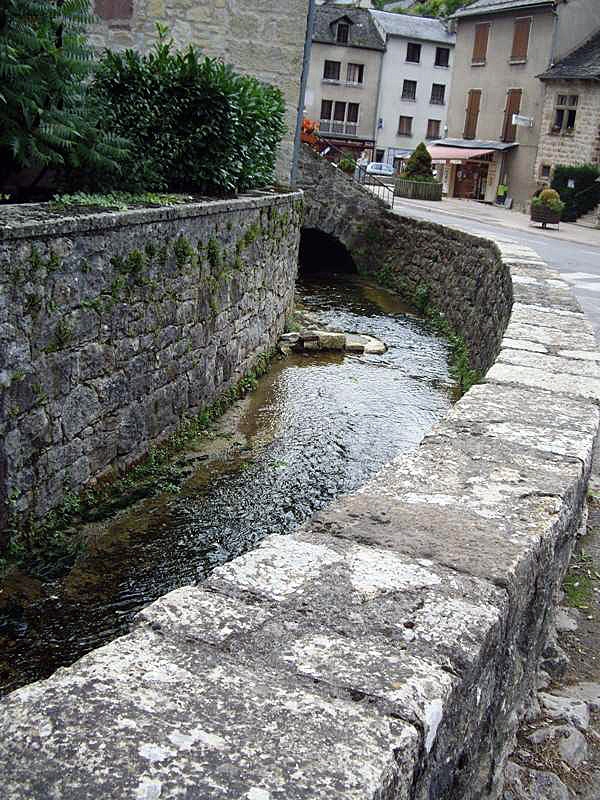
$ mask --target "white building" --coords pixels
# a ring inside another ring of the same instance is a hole
[[[388,12],[370,11],[386,38],[386,51],[383,58],[377,114],[378,119],[376,139],[377,159],[393,164],[410,154],[421,141],[442,139],[446,132],[447,106],[449,99],[455,37],[440,20]]]

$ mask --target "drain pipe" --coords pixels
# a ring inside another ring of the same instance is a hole
[[[303,62],[298,104],[296,126],[290,176],[290,181],[292,188],[296,185],[298,174],[298,165],[301,133],[307,83],[310,64],[310,59],[316,9],[316,0],[309,0]]]

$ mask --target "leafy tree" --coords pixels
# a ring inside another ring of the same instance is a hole
[[[87,0],[0,0],[0,184],[25,169],[34,172],[29,190],[41,179],[49,168],[60,170],[89,166],[117,168],[117,161],[123,154],[124,143],[111,133],[100,133],[96,127],[101,111],[92,109],[87,100],[86,86],[94,67],[93,52],[86,39],[85,28],[94,19]]]
[[[277,148],[284,132],[284,102],[280,91],[251,77],[238,75],[231,67],[216,59],[202,58],[198,50],[192,46],[176,52],[164,26],[158,26],[159,37],[152,51],[144,56],[132,49],[117,53],[108,51],[103,58],[93,88],[97,101],[104,109],[104,126],[130,139],[133,147],[119,187],[135,191],[191,191],[206,194],[224,194],[262,186],[272,181]]]
[[[397,13],[404,13],[437,18],[446,18],[455,13],[458,9],[469,5],[474,0],[421,0],[421,2],[417,2],[408,9],[398,11]]]
[[[407,162],[401,177],[408,180],[425,181],[433,181],[434,179],[432,168],[432,159],[424,143],[422,141],[413,152]]]

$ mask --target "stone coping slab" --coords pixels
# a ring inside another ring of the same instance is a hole
[[[221,214],[226,212],[268,207],[278,200],[302,199],[302,191],[268,191],[248,192],[233,198],[203,200],[198,202],[180,203],[158,207],[133,208],[126,210],[107,209],[101,212],[96,209],[85,210],[78,206],[77,214],[69,215],[68,207],[52,212],[50,205],[45,203],[0,206],[0,241],[4,241],[47,236],[54,237],[71,234],[108,230],[150,223],[169,221]]]
[[[400,456],[357,493],[339,500],[292,536],[270,536],[253,551],[215,570],[205,584],[177,589],[142,611],[132,632],[38,683],[15,691],[0,704],[0,795],[6,800],[57,798],[62,800],[198,798],[264,800],[352,798],[438,800],[498,798],[521,708],[533,686],[555,601],[582,518],[592,456],[599,425],[600,376],[596,346],[588,324],[574,299],[531,250],[501,242],[497,245],[512,274],[515,302],[502,350],[484,382],[467,393],[413,454]]]

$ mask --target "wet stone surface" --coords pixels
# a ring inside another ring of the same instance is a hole
[[[92,530],[89,549],[63,576],[43,581],[16,575],[0,598],[0,684],[5,691],[48,674],[127,630],[136,611],[177,586],[199,583],[217,566],[251,549],[268,534],[289,532],[340,494],[356,489],[398,453],[411,451],[451,404],[445,342],[431,335],[422,321],[408,314],[395,295],[351,278],[327,282],[314,279],[301,285],[298,298],[306,309],[333,329],[365,331],[381,338],[390,346],[384,355],[325,353],[292,354],[277,362],[224,431],[217,456],[210,452],[219,443],[204,439],[186,458],[194,471],[179,494],[155,498],[119,515],[113,524]]]

